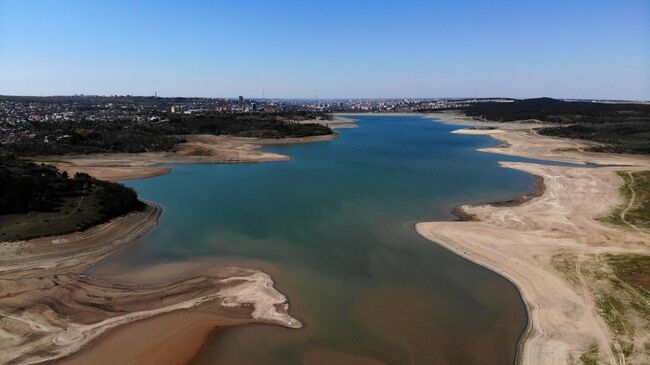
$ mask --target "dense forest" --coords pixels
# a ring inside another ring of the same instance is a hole
[[[183,141],[182,137],[166,134],[149,123],[137,124],[127,120],[117,120],[110,122],[86,121],[64,122],[41,122],[31,124],[29,131],[29,138],[20,138],[3,146],[4,150],[24,156],[75,154],[84,154],[108,152],[130,152],[167,151],[171,150],[179,143]]]
[[[491,121],[511,121],[534,120],[555,125],[537,129],[538,133],[545,135],[583,139],[598,142],[602,144],[591,148],[592,151],[650,154],[650,104],[584,102],[574,101],[565,101],[548,98],[533,99],[519,100],[506,103],[488,102],[472,104],[461,109],[466,115],[487,119]]]
[[[650,105],[646,104],[620,103],[606,103],[579,101],[566,101],[549,98],[534,98],[502,103],[498,102],[492,102],[474,103],[462,109],[467,115],[481,117],[493,121],[502,121],[537,120],[545,122],[560,124],[593,123],[650,122]]]
[[[73,177],[69,177],[66,172],[60,172],[54,167],[18,159],[9,155],[0,155],[0,241],[7,239],[23,239],[42,235],[59,234],[83,229],[127,213],[144,208],[144,203],[138,200],[135,191],[120,184],[97,180],[86,174],[78,173]]]
[[[641,123],[638,122],[634,123],[612,123],[590,124],[583,123],[564,126],[545,127],[537,130],[538,134],[569,138],[576,138],[598,142],[601,144],[589,148],[589,150],[599,152],[625,153],[644,154],[650,154],[650,122]]]
[[[167,134],[179,135],[184,134],[220,134],[244,137],[276,138],[293,137],[302,137],[331,134],[332,130],[325,125],[313,123],[299,123],[299,121],[314,119],[319,113],[303,112],[289,113],[280,113],[265,114],[257,113],[210,113],[193,116],[181,115],[171,116],[168,122],[159,124],[156,128],[163,128]]]
[[[268,113],[227,113],[213,112],[195,115],[183,114],[171,114],[162,118],[154,118],[139,122],[128,119],[118,119],[110,121],[97,121],[87,120],[56,122],[31,122],[23,137],[2,146],[7,151],[26,156],[99,153],[104,152],[129,152],[170,151],[179,143],[184,141],[183,134],[207,134],[270,138],[301,137],[331,134],[332,130],[325,125],[314,123],[300,123],[300,121],[318,118],[325,119],[330,117],[322,113],[302,112]]]

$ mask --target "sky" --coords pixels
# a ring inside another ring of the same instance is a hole
[[[236,96],[278,98],[488,97],[497,96],[522,98],[544,96],[566,98],[650,100],[650,0],[556,0],[538,1],[516,0],[469,1],[318,0],[154,1],[0,0],[0,95],[56,95],[91,94],[226,97]]]

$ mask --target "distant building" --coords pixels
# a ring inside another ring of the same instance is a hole
[[[254,103],[251,103],[252,112],[253,111],[257,111],[257,104],[253,102]]]
[[[267,112],[279,112],[280,110],[279,106],[277,105],[272,104],[268,104],[264,106],[264,111]]]
[[[239,103],[243,103],[244,101],[244,97],[243,96],[239,96]]]
[[[171,113],[177,113],[178,111],[176,106],[172,106],[171,109]]]
[[[204,113],[208,111],[207,109],[192,109],[182,112],[185,114],[199,114]]]

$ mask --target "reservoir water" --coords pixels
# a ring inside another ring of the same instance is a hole
[[[176,165],[169,175],[127,182],[142,198],[156,202],[164,208],[159,227],[137,243],[98,264],[95,270],[106,275],[164,263],[214,258],[216,262],[249,262],[272,274],[278,289],[289,297],[292,315],[304,322],[304,328],[296,330],[262,325],[249,325],[221,330],[212,336],[195,361],[202,364],[513,364],[518,341],[527,323],[525,307],[515,287],[504,278],[420,237],[414,230],[415,222],[453,219],[449,210],[458,203],[509,199],[529,191],[534,183],[534,177],[514,170],[499,167],[498,161],[519,159],[475,151],[498,143],[489,137],[450,134],[457,127],[414,116],[358,116],[359,128],[339,130],[340,138],[330,142],[276,146],[266,149],[291,156],[291,161],[253,164],[221,165]]]

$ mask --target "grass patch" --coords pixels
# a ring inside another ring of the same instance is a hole
[[[610,348],[613,352],[629,360],[629,363],[650,363],[646,361],[650,355],[647,334],[650,329],[650,267],[650,255],[626,254],[603,254],[596,257],[586,258],[582,263],[582,272],[593,296],[597,311],[608,327],[613,337]],[[580,358],[583,364],[589,364],[600,363],[593,356],[593,349],[589,348]]]
[[[598,365],[599,363],[600,358],[599,353],[599,349],[597,344],[593,344],[580,356],[580,360],[583,365]]]
[[[602,223],[617,225],[626,226],[625,222],[621,219],[620,214],[622,210],[623,209],[617,208],[609,215],[610,216],[598,218],[598,220]]]
[[[61,206],[58,210],[49,212],[41,212],[35,211],[22,214],[12,214],[0,216],[0,241],[10,241],[44,236],[72,232],[83,229],[93,223],[98,215],[99,211],[95,197],[91,195],[86,196],[66,198]]]
[[[615,285],[629,294],[629,298],[630,306],[635,310],[650,324],[650,305],[647,304],[650,302],[650,256],[627,254],[629,255],[606,255],[607,264],[612,268],[615,276],[611,280]]]
[[[619,190],[624,199],[624,203],[619,206],[612,211],[608,216],[597,219],[603,223],[607,223],[609,224],[627,226],[627,224],[621,218],[621,214],[624,209],[628,204],[631,197],[631,191],[629,187],[630,180],[629,175],[625,172],[616,172],[624,181]]]
[[[205,148],[196,148],[191,151],[191,156],[213,156],[213,152],[211,149]]]
[[[599,221],[610,224],[627,226],[626,222],[621,217],[621,213],[628,205],[633,195],[632,188],[636,194],[635,200],[632,207],[626,213],[625,219],[638,227],[650,228],[650,171],[644,171],[631,173],[632,177],[626,172],[616,172],[624,181],[623,185],[620,188],[620,192],[624,199],[624,203],[615,209],[610,215],[600,218]]]
[[[631,179],[629,174],[626,172],[620,172],[620,171],[616,173],[624,180],[624,183],[620,188],[621,195],[628,201],[632,196],[632,191],[630,188]],[[635,173],[631,174],[635,176]]]
[[[44,236],[62,234],[83,230],[121,215],[144,208],[144,204],[138,200],[135,191],[120,184],[97,180],[86,174],[78,173],[72,178],[65,172],[60,172],[52,166],[35,164],[31,162],[17,159],[13,156],[0,155],[0,242],[20,240]]]
[[[606,258],[607,262],[612,268],[617,277],[643,292],[644,296],[650,299],[650,256],[628,254],[624,255],[607,255]]]
[[[576,287],[580,287],[580,282],[578,277],[576,271],[577,256],[572,254],[566,253],[556,253],[551,258],[551,263],[556,270],[563,274],[566,280],[567,280]]]
[[[633,224],[639,227],[650,228],[650,171],[645,171],[632,173],[634,179],[633,186],[636,194],[636,198],[634,204],[631,209],[627,212],[626,219]],[[628,175],[627,183],[629,184],[630,180]],[[627,197],[629,200],[629,194]]]
[[[619,342],[619,343],[621,350],[620,350],[624,357],[627,358],[631,356],[634,350],[634,346],[632,343],[626,342]]]
[[[71,233],[87,229],[95,225],[109,220],[113,216],[107,216],[103,211],[103,201],[94,188],[87,195],[65,198],[60,206],[53,211],[43,212],[35,211],[19,214],[0,215],[0,242],[20,240],[39,237]]]
[[[615,335],[623,335],[626,331],[625,309],[623,304],[620,300],[609,294],[602,292],[596,298],[597,306],[602,316]]]

